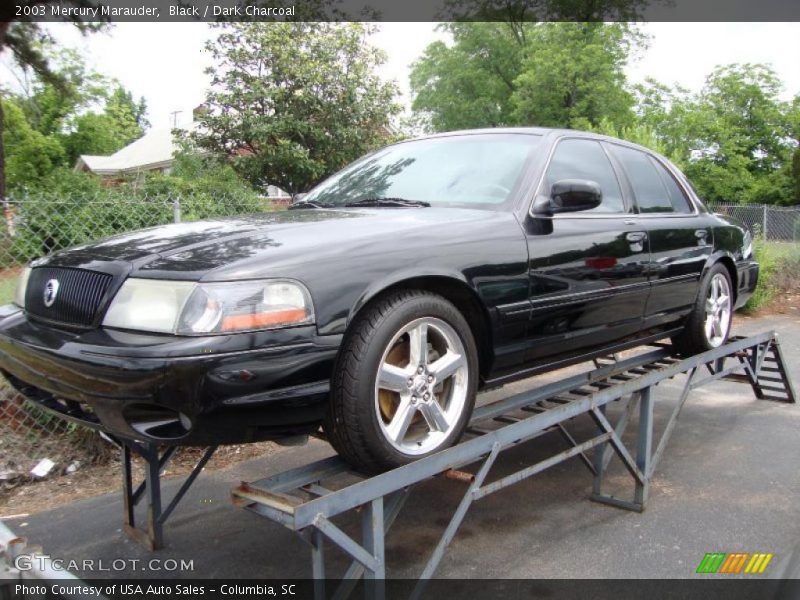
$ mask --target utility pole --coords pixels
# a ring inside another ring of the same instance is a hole
[[[178,114],[182,113],[184,111],[178,110],[174,111],[173,110],[170,114],[172,118],[172,129],[177,128],[177,118]]]

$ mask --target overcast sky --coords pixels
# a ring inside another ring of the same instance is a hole
[[[210,60],[202,45],[214,32],[204,23],[125,23],[116,25],[110,33],[81,38],[70,25],[50,24],[50,28],[62,42],[79,49],[91,68],[118,79],[137,96],[145,96],[148,106],[149,118],[153,127],[171,126],[172,111],[183,111],[177,116],[180,124],[191,119],[191,109],[203,101],[209,77],[203,72]],[[771,64],[785,84],[784,97],[788,100],[800,91],[800,71],[797,61],[800,56],[800,23],[650,23],[642,27],[651,36],[649,47],[638,60],[628,66],[629,80],[637,82],[650,75],[667,84],[678,83],[692,90],[699,90],[706,76],[716,65],[734,62],[759,62]],[[408,80],[409,66],[431,41],[445,38],[432,23],[383,23],[373,42],[388,53],[388,62],[382,70],[384,78],[396,80],[404,95],[404,103],[408,103]],[[5,65],[0,71],[0,81],[13,86],[13,77]]]

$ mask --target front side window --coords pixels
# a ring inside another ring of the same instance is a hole
[[[436,207],[460,207],[490,209],[500,209],[509,205],[512,192],[528,160],[541,144],[541,136],[529,134],[477,134],[419,140],[397,144],[383,149],[356,162],[324,181],[305,196],[304,200],[322,205],[343,206],[370,200],[395,199],[424,202]]]
[[[609,160],[599,142],[585,139],[567,139],[560,142],[554,152],[545,176],[543,194],[548,195],[553,184],[564,179],[576,179],[589,180],[599,184],[602,194],[602,200],[601,205],[591,210],[582,212],[605,213],[620,213],[625,211],[621,190],[616,175]]]

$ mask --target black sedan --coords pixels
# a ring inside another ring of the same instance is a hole
[[[478,390],[669,336],[684,355],[719,346],[729,335],[732,313],[752,295],[758,274],[749,235],[741,225],[707,211],[682,173],[666,159],[642,147],[611,138],[568,130],[499,129],[449,133],[395,144],[367,156],[329,178],[282,212],[153,228],[62,251],[34,262],[21,278],[14,304],[0,308],[0,369],[19,391],[48,409],[120,437],[174,445],[233,443],[301,436],[323,427],[334,448],[355,465],[370,472],[402,464],[456,443],[469,418]]]

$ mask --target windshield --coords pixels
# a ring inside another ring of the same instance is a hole
[[[499,209],[506,205],[529,157],[541,142],[541,136],[529,134],[473,134],[420,140],[402,143],[385,148],[363,158],[324,181],[304,197],[302,201],[324,206],[367,205],[398,205],[398,201],[411,201],[423,206]],[[395,201],[378,203],[382,199]]]

